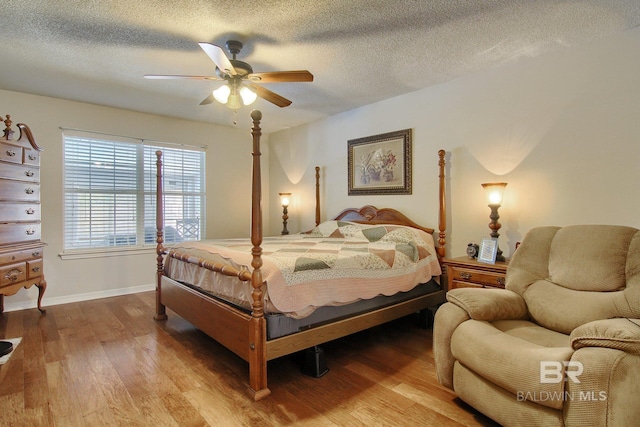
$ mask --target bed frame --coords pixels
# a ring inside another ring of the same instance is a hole
[[[261,248],[263,233],[261,205],[260,129],[261,112],[255,109],[250,113],[253,121],[252,133],[253,140],[252,212],[251,217],[252,271],[239,270],[227,265],[175,255],[184,261],[199,263],[204,268],[229,276],[235,276],[244,281],[250,281],[252,286],[252,310],[250,314],[164,276],[164,259],[166,252],[163,243],[163,226],[162,151],[157,151],[157,261],[156,320],[167,319],[166,306],[249,363],[249,393],[255,401],[266,397],[271,393],[267,386],[267,361],[303,350],[441,304],[445,299],[445,289],[393,305],[279,338],[267,341],[266,326],[263,303],[263,289]],[[421,227],[397,211],[390,209],[377,209],[371,205],[358,209],[345,209],[335,219],[375,224],[379,223],[408,225],[433,233],[433,229]],[[444,150],[439,150],[440,183],[439,232],[437,247],[439,260],[444,256],[446,219],[444,185]],[[319,223],[319,200],[318,182],[319,168],[316,168],[316,224]]]

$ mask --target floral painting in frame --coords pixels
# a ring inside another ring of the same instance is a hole
[[[354,195],[412,194],[411,179],[411,151],[412,129],[406,129],[393,132],[350,140],[348,142],[348,195]]]

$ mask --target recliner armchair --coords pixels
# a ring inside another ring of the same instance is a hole
[[[492,419],[506,426],[627,426],[640,424],[640,230],[631,227],[598,225],[577,225],[562,227],[539,227],[527,233],[508,266],[505,289],[453,289],[447,293],[447,302],[436,311],[434,326],[434,355],[438,380],[457,394],[461,399]]]

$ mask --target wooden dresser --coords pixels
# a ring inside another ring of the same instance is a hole
[[[24,124],[18,123],[19,135],[16,140],[9,114],[4,121],[5,127],[3,136],[0,140],[0,313],[4,311],[4,296],[16,294],[21,288],[39,287],[37,308],[44,313],[41,302],[46,286],[43,270],[43,250],[45,245],[41,240],[40,170],[40,151],[28,126]]]
[[[493,288],[505,288],[505,283],[506,271],[508,266],[508,262],[497,262],[494,264],[481,263],[474,259],[471,259],[465,256],[451,259],[444,259],[442,264],[446,266],[447,281],[449,290],[462,287]]]

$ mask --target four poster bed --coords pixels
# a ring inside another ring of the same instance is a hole
[[[316,167],[316,228],[306,233],[262,239],[260,148],[260,111],[253,110],[253,159],[251,240],[232,239],[221,241],[183,242],[166,249],[163,244],[162,152],[157,151],[157,261],[156,320],[167,319],[165,308],[169,308],[249,363],[249,392],[255,401],[270,395],[267,385],[267,361],[303,350],[444,303],[446,289],[438,283],[445,242],[444,151],[439,150],[439,229],[438,244],[434,244],[433,229],[419,226],[398,211],[367,206],[360,209],[346,209],[332,220],[320,223],[319,196],[319,168]]]

